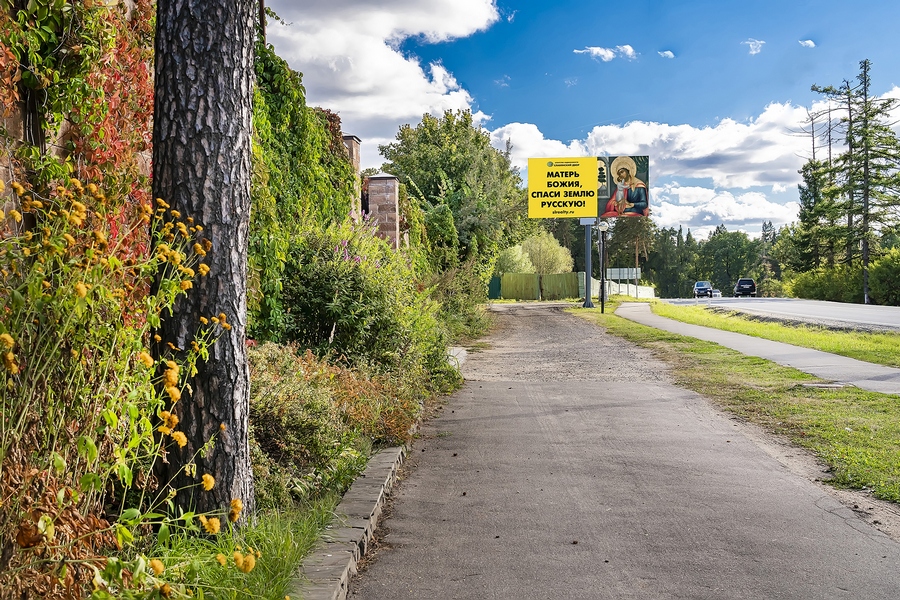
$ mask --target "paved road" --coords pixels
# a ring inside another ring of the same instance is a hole
[[[679,305],[690,305],[701,304],[763,316],[781,319],[793,319],[832,326],[864,329],[900,331],[900,307],[892,306],[867,305],[787,298],[740,298],[665,299],[666,302]]]
[[[876,392],[900,395],[900,369],[878,365],[815,350],[726,331],[684,323],[655,315],[647,303],[629,302],[622,303],[616,311],[616,315],[659,329],[716,343],[748,355],[759,357],[812,374],[823,379],[841,383],[848,383],[860,388]]]
[[[490,339],[491,349],[469,355],[463,367],[467,384],[449,399],[441,417],[428,423],[408,462],[416,464],[399,489],[379,552],[367,570],[351,584],[352,599],[577,599],[620,598],[761,599],[896,598],[900,589],[900,545],[866,524],[819,485],[792,473],[742,433],[742,426],[716,411],[699,395],[674,387],[664,366],[644,352],[553,306],[497,305],[500,328]]]

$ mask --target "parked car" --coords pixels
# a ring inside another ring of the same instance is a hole
[[[712,284],[708,281],[697,281],[694,286],[693,293],[694,299],[702,296],[711,297],[713,292],[713,288]]]
[[[751,278],[740,278],[735,285],[734,290],[734,297],[743,296],[747,296],[756,297],[757,293],[757,287],[755,281]]]
[[[717,298],[721,298],[722,296],[721,291],[717,289],[713,289],[712,292],[712,296],[710,297]]]

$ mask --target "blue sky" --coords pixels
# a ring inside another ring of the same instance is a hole
[[[663,227],[682,226],[702,237],[718,225],[756,235],[764,219],[781,226],[796,219],[798,170],[811,153],[811,138],[800,134],[808,111],[824,108],[822,97],[810,91],[810,85],[837,85],[856,76],[860,59],[873,61],[873,93],[900,97],[900,61],[896,28],[900,20],[900,1],[873,0],[860,8],[833,0],[676,1],[638,0],[624,4],[602,1],[372,0],[271,0],[268,4],[290,24],[270,26],[268,39],[304,78],[309,101],[340,113],[345,131],[363,139],[363,166],[381,166],[377,145],[391,141],[402,123],[416,124],[424,113],[440,114],[445,109],[472,109],[498,148],[512,141],[514,163],[524,170],[528,157],[647,153],[651,158],[651,202],[655,221]]]

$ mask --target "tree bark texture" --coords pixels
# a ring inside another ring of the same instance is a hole
[[[225,313],[231,326],[210,349],[209,361],[197,363],[199,371],[174,408],[180,420],[178,428],[189,438],[185,448],[173,447],[162,467],[161,482],[180,490],[175,501],[179,507],[205,512],[227,509],[232,498],[242,499],[246,515],[254,509],[252,475],[248,447],[249,375],[245,343],[247,319],[246,289],[251,169],[251,116],[254,76],[255,18],[256,0],[158,0],[153,141],[153,194],[204,227],[204,236],[212,242],[212,249],[204,259],[210,268],[209,275],[197,278],[187,296],[180,298],[172,314],[164,314],[157,354],[165,355],[168,341],[178,348],[188,348],[199,326],[199,319]],[[215,476],[215,487],[207,493],[197,486],[204,472]],[[187,475],[181,467],[190,462],[197,464],[196,475]],[[199,451],[215,435],[213,450],[202,456]]]

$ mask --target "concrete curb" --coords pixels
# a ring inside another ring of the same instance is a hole
[[[288,594],[292,600],[343,600],[347,597],[350,578],[357,573],[357,562],[365,555],[368,544],[372,538],[385,501],[397,479],[398,470],[407,453],[407,447],[393,447],[381,451],[371,457],[363,474],[355,480],[335,510],[335,516],[331,528],[324,533],[318,546],[301,564],[298,575],[291,584]]]

